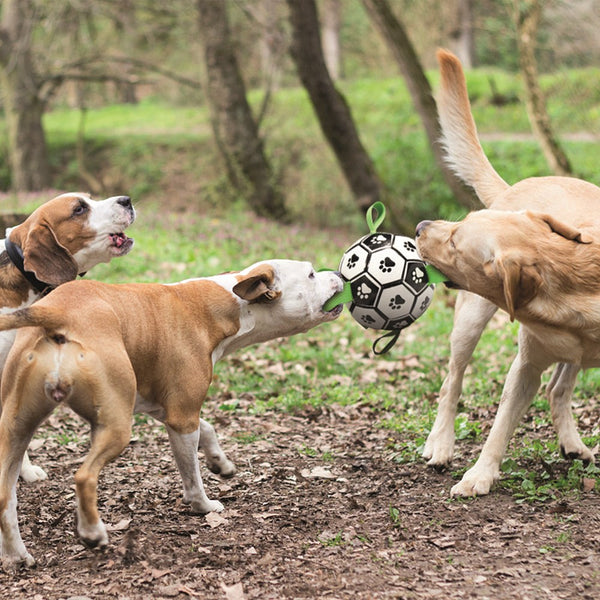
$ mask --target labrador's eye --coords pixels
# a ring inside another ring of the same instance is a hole
[[[310,279],[314,279],[316,275],[314,270],[312,270],[309,275],[309,277]]]

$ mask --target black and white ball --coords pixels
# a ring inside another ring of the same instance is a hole
[[[414,241],[410,238],[389,233],[379,233],[375,232],[358,240],[343,255],[339,269],[343,278],[350,282],[353,300],[350,306],[350,312],[354,319],[365,328],[389,330],[398,330],[407,327],[423,314],[430,304],[433,297],[434,286],[429,283],[425,265],[419,256]]]

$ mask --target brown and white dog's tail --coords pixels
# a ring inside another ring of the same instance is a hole
[[[510,187],[497,173],[487,158],[480,144],[475,123],[472,116],[465,76],[459,59],[448,50],[438,49],[437,54],[441,77],[437,104],[442,134],[440,141],[445,149],[447,162],[455,173],[467,184],[473,187],[478,197],[485,206],[489,207],[499,194]]]
[[[24,327],[41,327],[48,331],[56,329],[64,325],[64,313],[56,308],[39,306],[34,305],[11,313],[0,315],[0,331],[23,328]]]

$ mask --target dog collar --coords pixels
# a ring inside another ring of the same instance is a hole
[[[8,235],[5,240],[5,247],[7,254],[13,265],[17,268],[33,287],[38,292],[43,296],[46,295],[54,289],[54,286],[41,281],[31,271],[27,271],[24,267],[24,256],[21,247],[11,242]]]

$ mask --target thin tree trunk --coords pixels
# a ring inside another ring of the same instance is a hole
[[[372,162],[361,142],[352,117],[350,109],[344,98],[335,87],[325,64],[319,33],[319,24],[315,0],[287,0],[292,30],[291,54],[303,85],[308,93],[324,135],[334,152],[356,201],[361,210],[366,211],[371,204],[379,199],[382,187]]]
[[[340,47],[341,5],[340,0],[324,0],[323,7],[323,51],[326,64],[332,79],[336,82],[341,76],[341,54]]]
[[[514,18],[517,29],[517,37],[521,69],[525,82],[527,111],[532,128],[540,144],[547,162],[555,175],[569,176],[573,174],[569,160],[553,133],[544,95],[540,87],[535,56],[535,42],[542,11],[540,0],[529,0],[524,3],[519,0],[514,0]]]
[[[45,136],[42,124],[44,106],[39,96],[39,87],[32,61],[30,46],[31,39],[30,30],[33,25],[31,0],[4,0],[2,6],[2,18],[0,26],[0,88],[3,92],[3,97],[8,133],[8,147],[11,172],[12,187],[17,190],[37,190],[50,187],[50,171]]]
[[[405,81],[413,102],[422,122],[436,162],[442,173],[444,179],[458,202],[469,209],[479,206],[474,194],[449,168],[445,161],[443,150],[438,141],[441,133],[436,105],[431,88],[412,45],[401,22],[396,18],[387,0],[362,0],[365,7],[370,17],[382,34],[394,56]]]
[[[229,179],[233,186],[246,196],[251,207],[259,215],[283,221],[288,217],[283,198],[275,185],[273,173],[265,155],[262,141],[246,97],[245,87],[233,48],[227,13],[227,3],[222,0],[197,0],[200,28],[203,35],[208,82],[207,91],[212,114],[212,122],[215,139],[226,164]]]

